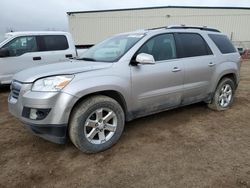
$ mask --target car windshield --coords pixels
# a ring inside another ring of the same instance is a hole
[[[144,37],[144,34],[123,34],[125,35],[121,35],[115,36],[104,41],[94,46],[85,52],[79,59],[84,60],[90,61],[105,62],[113,62],[117,61],[131,48],[141,39]]]

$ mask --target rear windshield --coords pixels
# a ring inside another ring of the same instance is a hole
[[[232,53],[236,52],[236,50],[232,43],[231,42],[228,38],[227,36],[223,35],[213,34],[209,34],[209,36],[213,41],[216,45],[222,54],[225,54]]]

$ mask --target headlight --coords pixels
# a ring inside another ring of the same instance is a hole
[[[55,76],[43,78],[36,81],[35,82],[32,87],[32,91],[59,91],[63,89],[74,77],[73,75],[58,75],[60,76]]]

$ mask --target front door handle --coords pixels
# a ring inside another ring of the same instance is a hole
[[[33,57],[33,60],[36,61],[41,60],[41,57]]]
[[[210,62],[208,65],[208,66],[213,67],[215,64],[216,63]]]
[[[172,71],[173,72],[177,72],[181,71],[181,69],[177,67],[174,67]]]

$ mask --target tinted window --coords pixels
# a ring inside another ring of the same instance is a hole
[[[223,35],[209,34],[209,36],[213,41],[221,52],[221,53],[225,54],[229,53],[233,53],[237,51],[236,50],[231,42],[228,38],[227,36]]]
[[[179,33],[178,36],[180,44],[180,46],[182,50],[181,57],[191,57],[198,56],[211,55],[212,53],[209,47],[205,41],[199,34],[191,33]]]
[[[46,36],[47,35],[43,36],[38,36],[38,40],[40,51],[50,51],[65,50],[69,48],[68,43],[66,36],[60,35],[50,35]]]
[[[9,56],[19,56],[25,54],[25,53],[34,52],[38,51],[36,40],[36,38],[32,36],[26,36],[24,37],[18,37],[14,39],[8,43],[2,48],[4,48],[8,49],[9,53]]]
[[[137,53],[137,54],[141,53],[145,53],[150,54],[154,57],[155,61],[160,61],[165,60],[172,59],[176,58],[176,51],[175,42],[173,34],[163,34],[152,38],[143,45]]]

